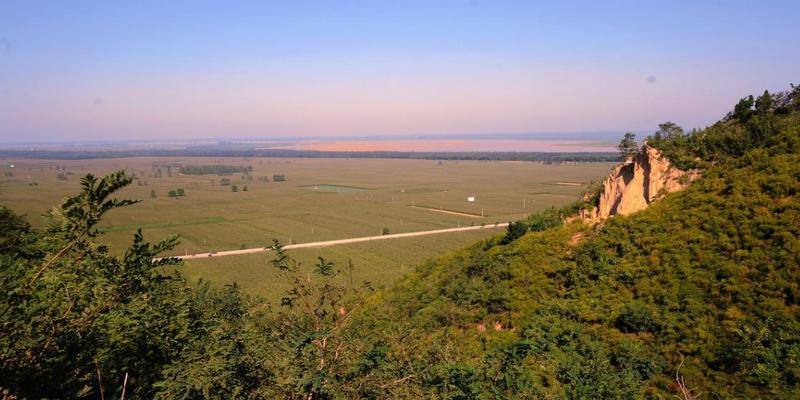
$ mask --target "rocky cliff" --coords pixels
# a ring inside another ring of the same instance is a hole
[[[598,223],[614,215],[628,215],[646,208],[653,202],[667,194],[684,189],[691,181],[697,177],[697,171],[683,171],[672,165],[668,159],[662,156],[658,150],[645,144],[638,153],[629,157],[612,171],[610,175],[604,179],[598,203],[594,209],[581,211],[580,218],[590,223]]]

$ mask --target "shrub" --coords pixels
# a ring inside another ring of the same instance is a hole
[[[629,333],[654,332],[658,330],[658,324],[647,306],[638,302],[633,302],[625,305],[615,321],[615,326],[624,332]]]

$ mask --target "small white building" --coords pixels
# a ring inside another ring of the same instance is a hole
[[[467,201],[470,202],[475,202],[476,198],[475,196],[469,196],[468,198],[467,196]]]

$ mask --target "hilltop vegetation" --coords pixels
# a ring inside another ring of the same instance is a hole
[[[174,259],[151,260],[155,255],[176,245],[173,238],[151,246],[139,232],[123,257],[111,257],[106,247],[95,243],[97,223],[106,212],[131,203],[111,198],[116,190],[132,181],[122,174],[84,178],[82,192],[51,212],[48,229],[36,232],[10,210],[2,209],[0,239],[0,386],[19,397],[41,397],[120,396],[124,386],[127,398],[430,398],[463,399],[524,398],[798,398],[800,389],[800,197],[800,89],[741,101],[729,116],[710,127],[687,134],[673,124],[664,124],[647,142],[683,168],[700,168],[703,174],[687,190],[667,196],[639,214],[613,218],[596,227],[562,221],[595,198],[591,192],[577,204],[540,213],[510,227],[508,233],[425,263],[388,291],[376,292],[351,280],[352,265],[336,265],[321,257],[308,275],[275,243],[275,259],[263,266],[279,272],[291,286],[280,305],[269,306],[241,295],[235,285],[216,290],[163,271]]]
[[[597,229],[577,223],[566,225],[556,222],[583,204],[533,215],[527,223],[529,232],[510,229],[506,236],[430,262],[402,282],[369,312],[378,331],[402,332],[403,341],[380,341],[389,347],[381,364],[387,381],[409,375],[411,382],[394,388],[394,395],[432,393],[441,398],[668,398],[678,394],[686,398],[793,398],[800,395],[800,317],[798,313],[800,261],[800,123],[798,117],[800,91],[777,96],[782,101],[769,103],[767,92],[755,103],[772,105],[734,113],[712,127],[685,135],[672,124],[666,124],[647,141],[684,166],[704,168],[703,176],[686,191],[669,196],[642,213],[613,219]]]

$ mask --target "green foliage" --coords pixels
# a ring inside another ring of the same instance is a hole
[[[634,154],[638,151],[639,147],[636,139],[636,135],[631,132],[627,132],[621,140],[617,147],[623,160],[628,157]]]
[[[553,207],[530,215],[526,220],[514,221],[509,223],[505,236],[500,240],[500,244],[508,244],[519,238],[529,231],[536,232],[541,232],[562,225],[568,217],[575,216],[580,210],[593,207],[596,203],[600,193],[600,187],[595,185],[590,185],[582,195],[580,200],[558,208]]]
[[[363,306],[363,291],[369,287],[357,288],[339,283],[337,277],[339,273],[334,264],[320,257],[311,274],[304,272],[302,266],[288,255],[279,242],[273,241],[271,248],[275,255],[270,264],[291,287],[282,299],[280,309],[274,312],[261,314],[255,319],[258,335],[252,350],[260,355],[259,363],[268,370],[277,372],[277,377],[271,385],[262,384],[261,388],[268,398],[353,398],[359,391],[359,383],[365,379],[356,374],[370,372],[364,363],[376,363],[381,359],[380,345],[364,348],[363,337],[354,323],[353,315]]]
[[[635,303],[626,304],[618,316],[615,321],[615,326],[624,332],[636,333],[645,332],[654,332],[658,329],[658,325],[649,308],[644,304],[633,302]]]
[[[51,228],[75,237],[86,235],[93,237],[98,233],[96,227],[103,215],[112,209],[135,204],[137,200],[119,200],[109,197],[115,192],[131,183],[132,179],[122,171],[117,171],[98,180],[94,175],[90,174],[81,179],[81,193],[76,196],[70,197],[62,204],[60,208],[53,211],[53,223],[58,225]]]
[[[753,113],[754,97],[751,95],[741,99],[735,106],[732,115],[732,117],[742,122],[746,122],[752,117]]]
[[[335,274],[334,269],[335,264],[332,262],[326,260],[322,257],[318,257],[318,262],[315,266],[314,270],[318,275],[325,276],[331,276]]]
[[[5,207],[0,206],[0,254],[12,254],[19,253],[31,256],[37,252],[35,245],[37,238],[30,226],[24,218]]]
[[[694,130],[690,135],[684,135],[682,129],[671,123],[659,125],[659,130],[647,138],[647,143],[657,148],[675,164],[683,170],[706,167],[711,163],[717,163],[725,159],[741,157],[752,148],[774,148],[782,142],[785,146],[797,146],[798,137],[793,131],[796,127],[797,114],[792,112],[800,98],[800,91],[792,84],[792,90],[771,95],[767,90],[757,98],[750,96],[744,97],[724,119],[703,130]]]
[[[510,223],[507,227],[507,231],[505,235],[501,240],[500,244],[507,244],[512,242],[523,235],[527,232],[529,228],[527,224],[523,221],[515,221]]]
[[[46,231],[36,231],[7,209],[0,208],[0,329],[0,386],[18,398],[46,398],[119,397],[125,374],[129,375],[125,394],[129,398],[151,398],[158,392],[175,393],[172,389],[185,382],[177,372],[187,366],[198,367],[193,362],[200,355],[210,369],[215,356],[226,367],[202,376],[202,382],[195,375],[189,378],[192,386],[225,388],[216,393],[237,393],[240,376],[247,376],[244,364],[231,349],[237,339],[230,318],[222,311],[229,309],[224,299],[241,303],[240,311],[248,308],[236,289],[220,293],[202,284],[195,289],[176,274],[165,274],[164,269],[179,262],[173,258],[156,259],[157,255],[174,247],[178,239],[172,238],[153,244],[146,242],[140,229],[122,257],[112,256],[107,248],[92,241],[100,232],[96,227],[107,212],[136,202],[112,198],[114,193],[132,182],[123,172],[116,172],[100,179],[90,175],[82,179],[82,191],[49,213],[50,223]],[[181,389],[181,395],[201,392]],[[233,374],[237,379],[224,380]]]

